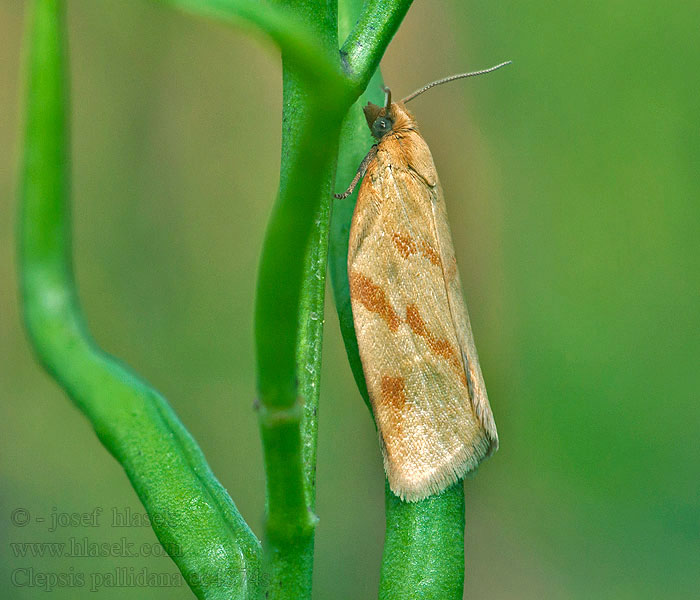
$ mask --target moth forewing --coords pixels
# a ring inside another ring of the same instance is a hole
[[[433,206],[434,218],[441,246],[441,254],[443,261],[449,303],[457,337],[463,357],[467,379],[470,398],[476,414],[484,429],[489,445],[486,456],[490,455],[498,449],[498,437],[494,419],[490,406],[476,348],[462,286],[451,237],[445,202],[441,187],[438,184],[438,193]]]
[[[443,490],[470,471],[497,446],[497,436],[480,369],[456,265],[444,200],[430,151],[419,133],[415,120],[402,103],[392,103],[386,110],[373,106],[367,114],[371,129],[379,139],[361,185],[350,231],[348,269],[353,315],[360,354],[378,429],[386,471],[392,491],[405,500],[416,501]]]

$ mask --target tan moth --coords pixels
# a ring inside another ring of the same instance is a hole
[[[498,448],[498,438],[483,379],[460,282],[443,194],[430,151],[405,103],[432,87],[456,79],[490,72],[509,63],[503,63],[489,69],[457,75],[428,84],[401,101],[393,103],[388,89],[384,108],[370,103],[363,109],[372,134],[378,140],[367,155],[348,190],[337,198],[347,197],[363,176],[351,225],[348,258],[348,273],[353,316],[361,360],[379,433],[386,474],[393,493],[407,501],[416,501],[437,493],[459,480]]]

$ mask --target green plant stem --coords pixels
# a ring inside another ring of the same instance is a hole
[[[461,481],[438,494],[414,503],[403,502],[391,492],[387,482],[385,486],[386,506],[386,530],[379,593],[380,600],[408,599],[415,600],[461,600],[463,596],[464,574],[464,543],[465,511],[464,488]]]
[[[385,487],[386,529],[379,595],[381,599],[462,599],[464,575],[464,485],[460,482],[441,493],[416,503],[405,503],[392,493],[387,483]],[[342,200],[335,200],[332,220],[329,263],[336,307],[347,354],[358,387],[371,413],[371,409],[354,330],[347,272],[347,259],[349,231],[359,186],[351,196]],[[378,68],[365,91],[349,111],[344,123],[337,172],[337,191],[342,191],[355,174],[358,166],[374,142],[362,111],[362,106],[369,101],[379,104],[383,103],[382,80]],[[354,59],[358,64],[375,66],[374,58],[360,42],[365,40],[360,32],[367,28],[372,16],[364,13],[343,46],[351,64]],[[341,36],[358,13],[363,3],[359,0],[341,4],[340,16]]]
[[[335,303],[342,335],[349,361],[357,386],[371,413],[371,408],[355,333],[349,289],[347,266],[348,247],[350,226],[359,188],[359,184],[348,198],[334,200],[332,216],[329,258],[329,268]],[[380,71],[377,69],[367,88],[349,111],[343,124],[337,171],[336,184],[337,191],[343,191],[355,175],[360,164],[375,141],[370,134],[362,108],[368,102],[382,104],[384,95],[382,89],[383,83]]]
[[[341,58],[348,77],[355,83],[358,95],[363,92],[372,76],[378,68],[379,64],[389,42],[393,37],[410,7],[413,0],[366,0],[359,11],[359,3],[354,0],[350,4],[350,12],[359,16],[354,26],[350,31],[341,48]]]
[[[230,497],[214,477],[201,452],[164,399],[117,360],[98,349],[83,323],[72,271],[69,201],[68,99],[63,4],[60,0],[37,0],[32,4],[27,71],[28,76],[24,155],[21,178],[19,240],[21,295],[24,322],[37,356],[91,422],[100,440],[122,466],[151,518],[154,531],[199,599],[250,598],[257,596],[260,581],[261,551],[259,542],[242,519]]]
[[[267,473],[266,565],[271,575],[270,597],[303,599],[310,596],[313,550],[317,394],[320,381],[321,325],[329,224],[329,208],[342,118],[359,92],[356,82],[344,78],[344,89],[333,91],[326,80],[318,86],[303,78],[282,48],[284,79],[283,137],[280,188],[267,229],[261,260],[256,306],[256,335],[258,362],[258,385],[261,407],[261,426]],[[333,3],[319,0],[281,2],[317,34],[322,53],[337,48],[337,21]],[[391,37],[377,39],[371,54],[381,56]]]
[[[266,590],[269,598],[309,598],[311,594],[315,519],[314,513],[318,399],[319,395],[329,216],[339,132],[345,98],[327,96],[327,90],[316,89],[305,82],[283,48],[282,52],[283,86],[282,154],[278,197],[270,220],[263,250],[257,296],[256,325],[261,406],[260,421],[266,464],[267,497],[264,554],[269,583]],[[280,2],[315,32],[317,41],[329,55],[337,46],[336,11],[323,0],[307,0],[298,2]],[[294,378],[287,378],[288,390],[275,384],[274,379],[294,367]],[[315,138],[313,146],[304,144],[308,135]],[[299,280],[285,283],[298,270]],[[280,356],[286,356],[284,364],[280,364]]]

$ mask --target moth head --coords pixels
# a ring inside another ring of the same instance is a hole
[[[374,137],[379,140],[387,134],[392,131],[394,123],[390,110],[386,107],[381,107],[369,102],[363,109],[369,127],[373,136]]]
[[[387,87],[382,88],[386,95],[385,107],[381,107],[370,102],[364,108],[364,112],[367,122],[372,134],[376,139],[380,140],[387,134],[393,131],[399,132],[403,129],[415,126],[412,116],[405,108],[405,104],[426,91],[436,86],[459,79],[476,76],[489,73],[509,64],[511,60],[492,67],[478,71],[454,75],[432,82],[417,90],[399,102],[392,103],[391,90]]]

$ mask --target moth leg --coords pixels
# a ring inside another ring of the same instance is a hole
[[[370,161],[376,156],[377,150],[377,146],[375,143],[361,162],[356,174],[346,191],[340,194],[334,194],[335,199],[344,199],[351,195],[360,179],[364,176]]]

